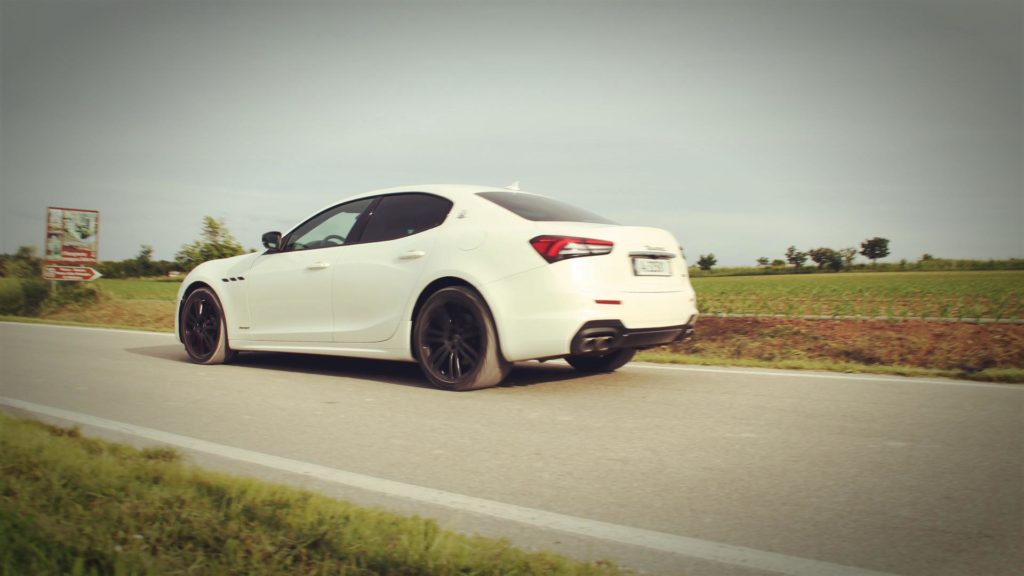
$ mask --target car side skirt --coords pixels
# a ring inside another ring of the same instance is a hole
[[[241,340],[231,341],[231,347],[238,351],[255,351],[314,354],[373,359],[404,361],[414,361],[410,348],[411,322],[407,321],[401,323],[392,338],[384,342],[369,344],[336,343],[324,342],[261,341]]]

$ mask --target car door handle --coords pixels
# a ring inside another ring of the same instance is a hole
[[[329,268],[330,264],[326,262],[317,262],[307,266],[307,269],[312,270],[317,270]]]
[[[399,259],[406,260],[410,260],[420,258],[426,255],[426,252],[418,250],[411,250],[399,256]]]

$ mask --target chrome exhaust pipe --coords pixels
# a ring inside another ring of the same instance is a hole
[[[587,337],[582,340],[580,344],[580,349],[582,353],[601,352],[606,352],[610,350],[614,340],[614,336],[595,336],[593,337]]]

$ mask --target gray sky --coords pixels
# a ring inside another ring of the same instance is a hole
[[[778,0],[374,2],[1,0],[2,83],[0,94],[0,252],[43,243],[46,205],[100,210],[100,258],[132,258],[147,243],[165,260],[198,236],[203,215],[221,217],[245,247],[257,247],[262,231],[286,228],[330,202],[370,189],[415,183],[511,184],[580,204],[623,223],[661,226],[675,233],[693,262],[700,253],[714,252],[722,265],[753,265],[757,256],[781,257],[787,246],[842,248],[876,235],[891,238],[892,259],[916,259],[925,251],[941,257],[1024,257],[1024,11],[1021,0]]]

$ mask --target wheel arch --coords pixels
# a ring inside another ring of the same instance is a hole
[[[436,279],[427,284],[421,291],[408,318],[413,326],[415,324],[417,316],[427,300],[435,293],[445,288],[459,286],[465,287],[474,291],[480,298],[494,324],[496,343],[499,354],[503,357],[501,338],[501,325],[499,319],[495,314],[484,292],[472,283],[462,278],[454,276],[445,276]],[[414,330],[410,330],[408,344],[410,352],[416,358],[413,339]]]
[[[192,282],[184,288],[178,301],[175,319],[176,331],[176,335],[179,341],[184,341],[183,333],[184,327],[181,321],[181,315],[188,297],[199,288],[208,288],[221,302],[222,313],[225,313],[224,308],[222,295],[210,284],[201,280],[197,280]]]

